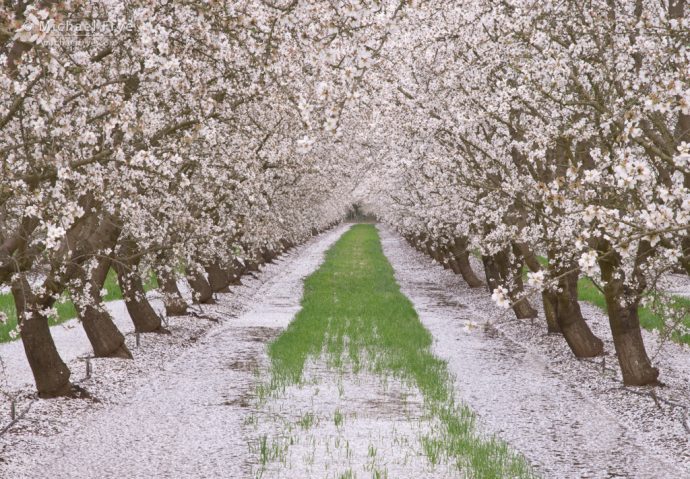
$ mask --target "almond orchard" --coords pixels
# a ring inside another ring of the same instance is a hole
[[[690,302],[670,293],[674,279],[690,276],[690,3],[686,0],[505,0],[221,0],[217,1],[6,0],[0,8],[0,285],[14,312],[0,311],[10,339],[21,341],[39,398],[72,397],[79,394],[68,361],[63,360],[50,331],[60,305],[70,300],[96,358],[136,359],[103,299],[110,280],[118,285],[135,333],[170,334],[165,317],[189,315],[198,305],[212,305],[253,273],[341,224],[354,209],[373,217],[422,253],[494,302],[494,316],[541,323],[540,329],[568,347],[573,358],[596,360],[608,354],[601,329],[592,328],[582,304],[585,292],[599,299],[613,347],[610,352],[622,386],[662,389],[666,372],[645,343],[645,328],[653,330],[663,344],[690,344]],[[522,469],[506,459],[503,472],[483,472],[470,460],[471,477],[523,477]],[[157,311],[146,296],[151,280],[163,296],[164,313]]]

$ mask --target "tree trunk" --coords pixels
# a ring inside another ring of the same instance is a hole
[[[557,303],[556,315],[560,329],[570,348],[576,357],[594,357],[603,354],[603,342],[597,337],[592,332],[582,316],[577,297],[577,273],[573,272],[561,277],[559,281],[560,292],[556,293]]]
[[[514,244],[514,248],[513,248],[516,253],[521,255],[530,271],[535,272],[540,271],[542,267],[532,249],[528,247],[525,243],[517,243],[519,244]]]
[[[277,256],[275,252],[266,248],[265,247],[262,251],[261,255],[264,264],[272,263],[275,257]]]
[[[500,285],[501,281],[500,275],[495,261],[493,256],[489,255],[482,255],[482,260],[484,267],[485,276],[487,289],[490,294]]]
[[[241,277],[245,270],[245,266],[238,260],[234,259],[231,266],[226,272],[231,285],[241,285]]]
[[[518,319],[536,318],[539,314],[530,304],[526,297],[522,297],[514,304],[513,309]],[[524,285],[522,277],[522,273],[524,262],[521,256],[518,256],[518,261],[514,277],[514,289],[511,290],[511,293],[516,296],[521,296],[524,292]],[[507,254],[506,257],[506,267],[508,272],[510,272],[510,266],[507,260]]]
[[[514,313],[518,319],[525,319],[537,317],[537,312],[530,304],[527,298],[520,297],[524,290],[521,274],[522,262],[518,262],[517,269],[512,276],[512,284],[509,284],[511,279],[511,268],[507,251],[504,249],[493,255],[489,256],[482,256],[488,288],[491,293],[498,287],[502,285],[508,289]]]
[[[283,239],[281,239],[280,242],[282,248],[282,252],[286,252],[290,250],[294,245],[291,241]]]
[[[255,272],[259,271],[259,265],[258,261],[254,260],[253,260],[246,262],[246,271],[251,272]]]
[[[132,359],[132,356],[125,343],[125,338],[114,323],[109,313],[105,310],[100,293],[110,269],[111,260],[104,258],[99,261],[97,266],[91,271],[89,279],[83,272],[82,277],[86,284],[85,292],[88,297],[86,306],[82,306],[78,300],[74,302],[75,308],[94,351],[94,356]]]
[[[681,244],[683,254],[680,259],[681,265],[684,270],[686,274],[690,275],[690,236],[687,236],[682,239]]]
[[[460,269],[458,264],[454,257],[450,256],[447,261],[448,267],[456,274],[460,274]]]
[[[208,281],[213,292],[226,293],[230,292],[229,286],[230,282],[226,271],[219,266],[218,263],[213,263],[205,268],[208,275]]]
[[[30,290],[30,286],[23,276],[12,283],[12,291],[19,321],[21,337],[25,352],[34,377],[39,397],[44,398],[51,398],[61,396],[67,396],[71,394],[70,371],[62,360],[57,350],[51,335],[47,317],[40,313],[45,306],[37,304],[37,299]]]
[[[641,333],[638,312],[638,306],[636,302],[626,305],[621,305],[621,298],[607,284],[605,288],[609,320],[616,350],[625,385],[644,385],[657,383],[659,371],[652,366],[646,352]]]
[[[182,296],[177,285],[176,279],[173,274],[160,273],[158,276],[160,285],[164,295],[164,303],[167,316],[183,316],[187,314],[188,305]]]
[[[475,288],[482,287],[484,284],[476,275],[471,266],[469,259],[469,252],[467,248],[467,241],[462,238],[456,238],[453,246],[452,255],[457,265],[459,272],[470,288]]]
[[[605,283],[604,291],[611,330],[618,359],[623,377],[624,385],[638,385],[657,384],[659,371],[652,366],[646,352],[641,332],[638,312],[639,292],[632,290],[625,282],[625,275],[621,267],[621,259],[619,255],[608,247],[599,250],[605,254],[599,257],[599,263],[602,274],[602,279]],[[648,245],[640,241],[635,269],[639,268],[640,260],[644,261],[644,257],[641,253]]]
[[[542,298],[548,333],[560,333],[561,331],[558,323],[557,312],[558,302],[557,295],[554,293],[544,291],[542,294]]]
[[[448,261],[449,257],[444,249],[439,248],[441,247],[437,247],[434,253],[434,259],[445,269],[451,269],[451,267]]]
[[[130,272],[126,266],[120,262],[116,262],[114,266],[118,276],[118,281],[122,290],[126,307],[135,326],[135,331],[140,333],[151,332],[157,332],[165,333],[169,332],[162,327],[160,318],[147,300],[141,279],[138,274]],[[134,263],[129,266],[135,266]]]
[[[213,291],[209,283],[201,272],[193,272],[187,275],[188,281],[193,291],[194,303],[209,304],[215,304],[215,300],[213,298]]]

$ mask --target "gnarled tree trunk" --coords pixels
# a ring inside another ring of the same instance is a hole
[[[452,256],[459,272],[469,287],[474,288],[482,287],[484,284],[476,275],[471,266],[469,259],[469,254],[467,240],[459,237],[455,239],[452,249]]]
[[[559,282],[559,287],[561,291],[554,293],[556,308],[556,316],[559,327],[571,350],[576,357],[594,357],[603,353],[603,343],[599,338],[594,335],[582,316],[577,295],[577,272],[573,271],[560,277]]]
[[[638,312],[638,303],[623,304],[625,295],[620,293],[616,285],[608,284],[604,287],[610,324],[615,347],[622,373],[624,383],[628,385],[639,385],[656,384],[659,373],[658,369],[653,367],[647,355],[641,333]]]
[[[282,252],[286,252],[293,248],[294,246],[294,244],[290,241],[285,239],[281,239],[280,242],[281,246],[281,250]]]
[[[680,260],[682,267],[686,274],[690,275],[690,236],[687,236],[682,239],[681,245],[683,254]]]
[[[559,333],[561,332],[557,316],[558,301],[556,293],[544,292],[542,294],[542,299],[544,310],[547,326],[547,333]]]
[[[135,326],[135,331],[140,333],[151,332],[160,332],[165,333],[169,332],[162,327],[161,320],[147,299],[141,278],[138,274],[132,272],[130,268],[136,266],[139,261],[130,262],[127,266],[121,262],[115,262],[114,267],[118,276],[118,281],[123,294],[126,307]]]
[[[621,368],[624,384],[629,385],[639,385],[656,384],[659,372],[657,368],[652,366],[646,351],[642,337],[638,313],[639,297],[639,292],[625,284],[625,274],[621,267],[621,259],[619,254],[608,245],[600,249],[599,265],[602,273],[602,279],[605,283],[604,291],[611,330],[618,359]],[[635,270],[638,270],[650,248],[647,242],[641,241],[638,249]]]
[[[524,287],[521,276],[522,262],[519,262],[513,275],[511,275],[511,267],[508,253],[506,248],[493,255],[489,256],[483,255],[482,260],[484,264],[488,290],[490,292],[502,285],[507,285],[514,313],[518,319],[537,318],[537,312],[530,304],[526,297],[519,297],[524,291]]]
[[[183,316],[187,314],[188,305],[187,304],[179,290],[175,276],[173,274],[165,273],[159,273],[158,277],[160,285],[164,295],[164,303],[167,316]]]
[[[255,272],[259,271],[260,262],[259,264],[259,262],[255,260],[251,260],[246,263],[246,271],[249,272]]]
[[[265,264],[272,263],[274,259],[277,255],[275,252],[267,248],[264,248],[261,253],[262,260],[263,264]]]
[[[231,285],[241,285],[241,277],[244,273],[246,269],[245,265],[238,260],[234,259],[230,267],[226,271],[229,280]]]

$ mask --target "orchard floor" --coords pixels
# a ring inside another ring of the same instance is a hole
[[[172,336],[145,335],[138,349],[131,334],[127,339],[136,360],[95,360],[93,377],[79,383],[99,399],[34,401],[16,372],[8,386],[25,416],[0,437],[0,478],[220,477],[361,478],[376,477],[404,478],[459,477],[457,469],[420,445],[420,438],[430,430],[421,394],[409,384],[369,373],[334,372],[325,362],[310,361],[303,381],[276,394],[257,399],[257,386],[268,379],[266,345],[286,328],[300,307],[304,278],[318,268],[325,252],[348,227],[342,225],[281,257],[203,311],[202,316],[171,319]],[[518,322],[496,310],[484,290],[469,290],[461,279],[413,250],[393,231],[379,226],[384,252],[393,266],[403,293],[412,301],[422,322],[434,336],[433,353],[446,360],[455,378],[455,394],[477,414],[483,435],[496,435],[529,460],[537,473],[545,477],[648,478],[690,477],[690,425],[686,423],[690,396],[690,358],[685,347],[662,343],[652,333],[644,336],[667,385],[650,396],[650,390],[622,388],[603,316],[596,308],[583,307],[592,327],[605,341],[609,355],[606,363],[573,360],[561,338],[544,334],[540,322]],[[83,375],[82,353],[66,337],[65,344],[71,344],[69,363],[76,380]],[[7,403],[0,412],[0,429],[8,422]],[[0,356],[9,361],[10,349],[0,349]]]

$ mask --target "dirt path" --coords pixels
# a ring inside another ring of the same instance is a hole
[[[670,412],[656,411],[652,400],[629,393],[612,397],[603,391],[620,385],[615,378],[596,379],[593,365],[581,365],[592,374],[570,370],[568,364],[580,364],[566,354],[557,337],[546,338],[551,348],[539,347],[545,341],[539,325],[517,324],[513,319],[511,327],[520,327],[532,333],[519,338],[511,338],[511,328],[504,332],[484,327],[487,322],[496,320],[501,313],[489,300],[485,289],[471,291],[461,279],[412,249],[401,237],[385,227],[379,227],[384,251],[394,268],[403,292],[412,300],[421,320],[435,337],[434,352],[448,361],[450,370],[455,374],[458,394],[479,416],[486,432],[498,435],[527,457],[546,477],[629,478],[675,478],[690,477],[690,462],[688,458],[688,433]],[[627,408],[629,416],[618,412]],[[648,413],[638,419],[640,411]]]
[[[194,346],[185,350],[127,396],[116,398],[106,407],[90,413],[77,415],[61,433],[52,437],[36,438],[13,449],[11,455],[5,450],[6,465],[0,465],[0,475],[11,479],[38,477],[69,478],[118,477],[136,478],[223,477],[246,477],[251,466],[244,431],[249,395],[255,382],[254,368],[265,359],[265,343],[286,326],[299,308],[303,278],[318,267],[325,252],[345,230],[344,226],[322,235],[270,266],[269,279],[245,298],[247,311],[235,318],[236,302],[221,301],[219,305],[207,308],[207,312],[226,320],[199,339]]]

